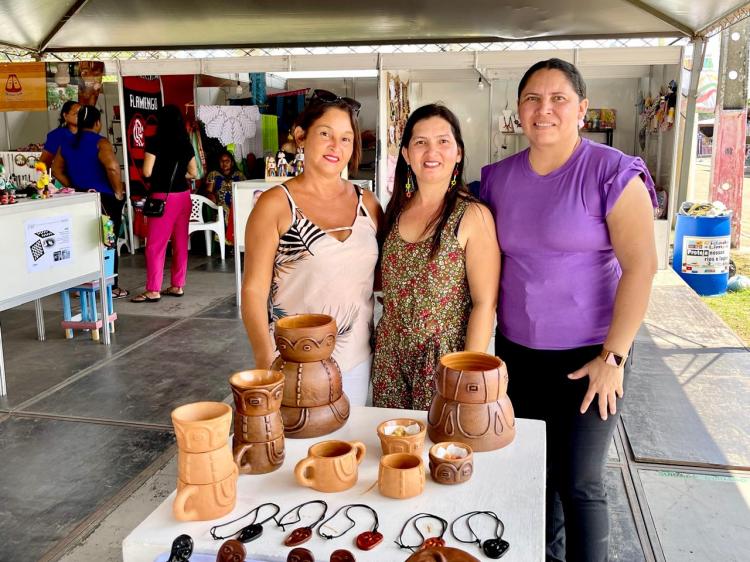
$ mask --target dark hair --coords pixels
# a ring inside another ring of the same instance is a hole
[[[230,174],[234,174],[239,169],[236,161],[234,156],[228,149],[223,149],[217,153],[216,158],[216,168],[221,174],[221,161],[222,157],[226,156],[230,159],[232,167],[231,166]]]
[[[101,113],[96,107],[89,105],[81,105],[81,106],[78,112],[77,121],[77,131],[73,142],[74,146],[78,146],[83,135],[85,129],[92,129],[97,122],[101,120]]]
[[[304,131],[305,135],[315,122],[321,118],[327,111],[333,108],[339,109],[347,113],[351,122],[353,134],[353,151],[348,165],[348,169],[350,176],[355,174],[358,170],[362,155],[360,131],[356,113],[352,105],[341,98],[334,101],[323,101],[313,98],[307,104],[295,121],[295,126],[300,127]]]
[[[61,127],[66,125],[65,115],[69,113],[72,108],[76,105],[78,105],[78,102],[73,100],[68,100],[62,106],[58,120],[59,124],[58,126]]]
[[[440,248],[442,231],[455,208],[456,202],[459,198],[476,201],[465,186],[463,174],[466,155],[459,122],[455,114],[446,107],[440,104],[428,104],[417,109],[410,115],[405,126],[398,153],[398,158],[395,171],[393,193],[385,212],[385,218],[379,234],[381,246],[397,222],[399,215],[405,207],[408,201],[406,195],[405,186],[407,178],[408,165],[403,155],[403,148],[407,148],[412,138],[414,127],[418,122],[433,117],[440,117],[449,123],[454,137],[462,155],[461,161],[457,163],[456,186],[446,192],[442,209],[425,227],[424,234],[433,230],[430,259],[436,256]],[[412,177],[414,188],[418,189],[416,177]]]
[[[520,100],[522,92],[527,83],[533,74],[542,69],[553,70],[558,70],[565,75],[571,86],[578,96],[580,101],[586,98],[586,85],[584,80],[578,69],[572,64],[566,61],[556,58],[552,58],[547,60],[537,62],[528,69],[522,77],[518,87],[518,99]]]
[[[157,123],[155,140],[158,152],[161,154],[182,154],[182,150],[185,145],[190,144],[190,141],[182,114],[177,106],[169,104],[162,107],[157,110],[156,117]]]

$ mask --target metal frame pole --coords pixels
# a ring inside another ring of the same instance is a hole
[[[125,111],[124,82],[121,70],[121,61],[117,60],[118,93],[120,108],[120,128],[122,136],[122,148],[124,168],[124,180],[126,189],[127,223],[127,234],[128,246],[132,254],[135,253],[133,226],[133,208],[130,196],[129,162],[128,151],[128,132],[126,128]],[[118,238],[120,233],[117,233]]]

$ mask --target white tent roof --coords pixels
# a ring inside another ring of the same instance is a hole
[[[429,0],[386,0],[370,1],[340,0],[40,0],[1,0],[0,45],[35,52],[144,49],[149,50],[197,48],[355,44],[468,42],[665,36],[692,37],[708,34],[719,25],[750,13],[750,3],[730,0],[474,0],[466,6],[457,1]]]

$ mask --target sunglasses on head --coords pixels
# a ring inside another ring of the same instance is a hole
[[[348,105],[357,116],[361,107],[361,103],[354,99],[349,97],[341,97],[330,91],[321,89],[315,89],[310,99],[310,103],[335,103],[340,101]]]

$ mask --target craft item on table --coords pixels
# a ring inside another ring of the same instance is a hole
[[[504,528],[504,524],[494,511],[474,511],[461,515],[452,522],[450,527],[452,536],[458,541],[465,544],[472,544],[476,543],[478,546],[488,558],[497,559],[502,557],[508,550],[510,546],[508,541],[503,540]],[[495,531],[495,537],[482,541],[476,534],[470,525],[473,518],[481,515],[485,515],[493,518],[496,524]],[[463,539],[456,535],[455,529],[455,525],[459,520],[466,518],[466,526],[470,534],[470,539]]]
[[[341,507],[331,516],[320,524],[317,529],[317,533],[320,537],[328,540],[340,538],[355,526],[356,522],[350,517],[349,511],[354,508],[363,508],[369,511],[373,515],[374,523],[371,530],[360,533],[356,538],[355,543],[360,550],[370,550],[376,547],[383,539],[383,535],[378,531],[379,525],[378,513],[372,508],[364,504],[350,504]],[[330,534],[323,531],[324,528],[334,529],[334,526],[327,525],[340,514],[343,510],[344,517],[351,523],[347,528],[337,534]]]
[[[394,499],[405,499],[420,495],[423,491],[425,483],[425,469],[421,456],[408,453],[393,453],[384,455],[380,458],[378,477],[378,487],[381,494]]]
[[[251,140],[255,137],[257,130],[257,124],[260,119],[260,113],[257,106],[210,106],[202,105],[197,107],[197,118],[204,123],[207,136],[219,139],[223,145],[236,144],[235,155],[239,160],[244,159],[251,150]]]
[[[280,507],[274,503],[268,502],[259,505],[243,515],[231,521],[210,527],[209,533],[214,540],[225,540],[237,536],[237,540],[242,543],[246,543],[255,540],[261,536],[263,532],[263,525],[275,517],[280,512]],[[254,515],[252,521],[248,524],[224,536],[217,535],[217,531],[222,528],[236,523],[252,514]],[[260,522],[256,522],[261,509],[269,505],[275,509],[274,513]]]
[[[350,442],[334,440],[330,440],[314,444],[308,449],[308,456],[297,463],[294,473],[296,479],[299,484],[323,492],[338,492],[349,489],[356,484],[358,477],[358,468],[365,455],[366,449],[363,443],[356,441]]]
[[[429,452],[429,467],[431,475],[434,481],[441,484],[456,484],[468,481],[471,477],[474,471],[473,464],[473,453],[470,447],[463,443],[444,442],[433,445]]]
[[[381,423],[377,428],[377,433],[380,440],[382,452],[383,454],[398,453],[400,452],[421,455],[423,450],[426,425],[418,420],[408,419],[393,419]]]
[[[194,546],[193,540],[188,534],[183,534],[175,538],[172,544],[169,559],[165,562],[189,562],[190,556],[192,555]]]
[[[356,562],[356,559],[353,554],[349,551],[345,549],[337,549],[331,553],[329,558],[329,562]]]
[[[413,552],[418,549],[425,548],[430,548],[440,546],[445,546],[444,535],[447,529],[448,525],[446,520],[436,515],[425,513],[419,513],[406,520],[397,538],[394,542],[402,549],[407,549]],[[417,524],[421,519],[433,519],[439,522],[441,526],[439,535],[426,538]],[[414,529],[419,536],[420,540],[418,544],[409,545],[403,542],[404,536],[411,522]]]
[[[292,164],[293,168],[294,175],[297,176],[304,172],[304,149],[301,147],[297,147],[294,160]]]
[[[287,562],[314,562],[315,560],[313,553],[309,550],[301,547],[297,547],[290,551],[287,557]]]
[[[444,562],[448,561],[453,562],[479,562],[479,559],[464,551],[453,547],[433,547],[429,548],[423,548],[418,550],[408,558],[406,562]]]
[[[218,552],[216,558],[216,562],[245,562],[247,554],[245,547],[240,541],[231,539],[223,543]]]
[[[34,169],[40,173],[36,181],[36,186],[40,193],[42,198],[47,198],[57,191],[53,183],[51,183],[51,178],[48,172],[46,164],[42,162],[35,162]]]
[[[276,161],[273,156],[269,156],[265,158],[265,177],[278,177]]]
[[[313,500],[303,503],[293,508],[276,520],[277,526],[281,527],[283,531],[286,531],[286,526],[301,522],[301,517],[300,512],[303,507],[313,504],[320,504],[323,508],[321,515],[312,524],[294,529],[286,538],[283,543],[287,546],[297,546],[306,542],[311,538],[313,530],[325,517],[328,506],[326,502],[322,500]],[[284,518],[293,513],[296,515],[296,519],[288,522],[284,522]]]
[[[290,168],[288,162],[287,162],[285,153],[282,151],[277,152],[277,160],[276,164],[278,173],[278,175],[282,177],[286,177],[290,175]]]

